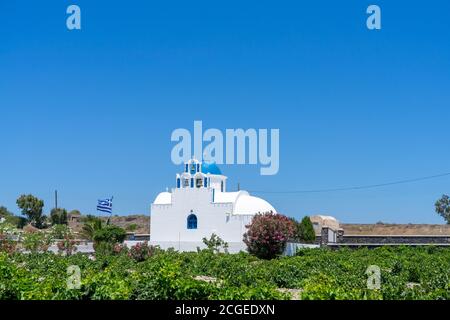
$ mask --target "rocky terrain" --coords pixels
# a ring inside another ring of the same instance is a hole
[[[128,232],[138,234],[150,234],[150,216],[140,215],[117,216],[111,216],[111,223],[118,226],[122,228]],[[82,221],[83,217],[82,215],[75,219],[69,219],[69,225],[74,231],[78,233],[82,230],[83,223]],[[101,216],[100,218],[106,221],[108,217]]]

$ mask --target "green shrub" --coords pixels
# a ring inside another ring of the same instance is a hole
[[[23,217],[16,216],[12,213],[5,207],[1,206],[0,209],[0,218],[2,218],[6,221],[2,222],[11,225],[16,228],[22,228],[26,225],[27,219]]]
[[[145,272],[139,273],[142,275],[135,285],[133,298],[140,300],[189,300],[199,300],[208,299],[212,292],[216,290],[214,286],[208,283],[195,280],[183,272],[179,261],[174,261],[162,258],[155,261],[148,260],[145,265]]]
[[[67,213],[66,209],[60,208],[55,208],[51,210],[50,216],[50,220],[52,225],[63,225],[67,224]]]
[[[52,242],[53,238],[51,234],[43,231],[28,231],[23,234],[22,239],[22,244],[25,250],[29,251],[32,253],[43,252],[47,251]]]
[[[107,225],[94,231],[93,237],[94,243],[94,248],[97,253],[106,254],[114,252],[116,245],[123,242],[126,236],[126,232],[121,228],[117,226],[111,225]]]
[[[298,289],[301,299],[383,299],[388,300],[421,299],[450,299],[450,248],[437,248],[431,253],[425,248],[396,247],[375,249],[337,250],[311,249],[303,252],[301,256],[279,258],[270,260],[260,259],[246,253],[233,254],[215,253],[208,251],[179,253],[174,251],[158,250],[144,261],[138,262],[126,254],[114,254],[96,255],[95,261],[79,253],[67,257],[47,252],[30,254],[16,253],[9,254],[0,252],[0,299],[61,299],[172,299],[192,300],[211,299],[289,299],[284,289]],[[381,289],[367,289],[366,268],[371,265],[378,265],[381,271]],[[68,266],[79,266],[81,273],[81,287],[77,289],[68,289]]]
[[[57,225],[53,225],[51,229],[51,234],[54,239],[62,239],[69,235],[72,235],[71,231],[67,225],[61,224],[55,224]]]
[[[134,232],[136,229],[137,231],[138,225],[133,223],[134,224],[131,224],[127,226],[126,225],[126,230],[130,232]]]
[[[111,225],[107,225],[101,229],[94,232],[93,239],[96,242],[120,243],[124,241],[126,236],[126,232],[121,228],[117,226]]]
[[[228,252],[228,243],[223,240],[218,236],[217,236],[214,232],[208,240],[205,236],[202,240],[205,245],[206,245],[208,251],[209,250],[213,252],[218,253],[219,253],[222,248],[224,252]]]

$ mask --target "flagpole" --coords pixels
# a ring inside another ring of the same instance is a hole
[[[112,204],[113,196],[111,196],[110,202],[111,206],[111,210],[109,220],[108,218],[109,222],[109,224],[108,222],[109,225],[112,219]]]

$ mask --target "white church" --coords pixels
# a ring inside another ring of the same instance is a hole
[[[228,243],[230,252],[238,252],[246,249],[243,239],[243,235],[246,231],[245,227],[256,213],[276,212],[273,206],[263,199],[252,196],[246,191],[227,192],[227,177],[223,175],[215,163],[201,162],[195,159],[190,159],[184,166],[184,172],[176,175],[176,187],[168,191],[159,193],[151,206],[150,244],[159,246],[164,249],[173,248],[180,251],[196,251],[197,247],[204,248],[203,237],[209,238],[214,233]]]

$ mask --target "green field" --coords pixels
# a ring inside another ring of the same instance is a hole
[[[294,257],[284,257],[268,261],[258,259],[247,254],[216,254],[206,250],[198,253],[179,253],[172,251],[161,251],[141,262],[137,262],[125,254],[98,256],[94,261],[81,253],[67,257],[51,253],[13,254],[0,253],[0,299],[293,299],[450,299],[450,248],[421,248],[399,247],[388,248],[331,251],[326,249],[313,249],[301,251]],[[368,289],[366,269],[371,265],[379,266],[381,273],[381,289]],[[69,289],[67,283],[68,279],[78,279],[76,275],[68,275],[68,266],[79,266],[81,282],[75,288]]]

